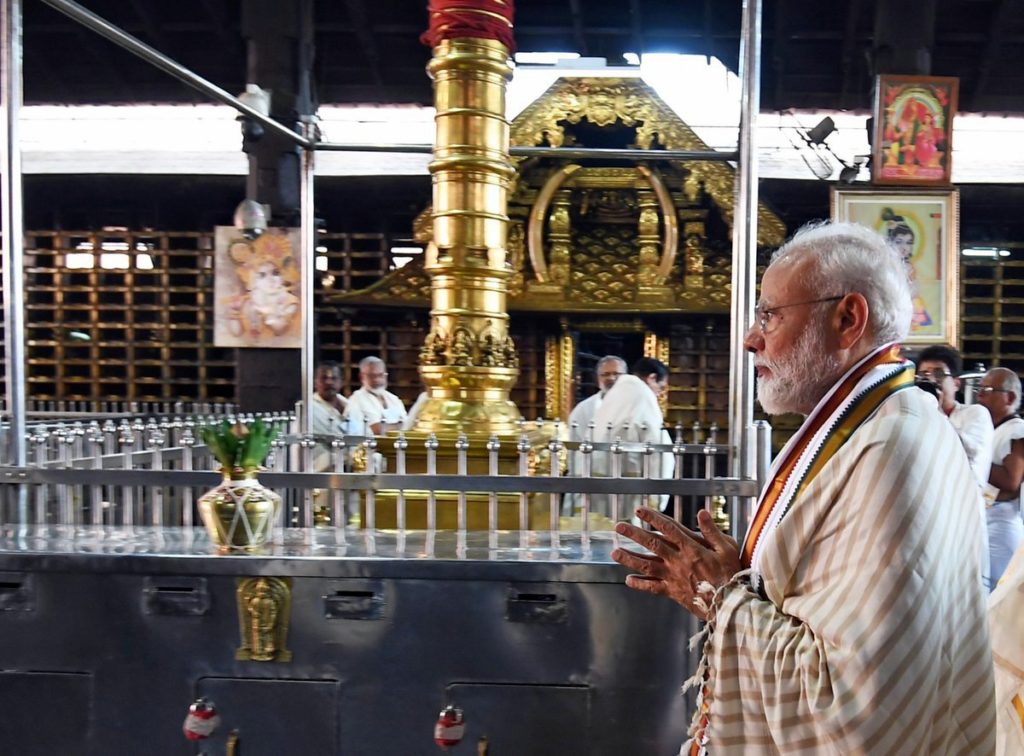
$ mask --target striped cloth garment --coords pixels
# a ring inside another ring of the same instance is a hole
[[[854,367],[824,399],[777,460],[742,554],[754,573],[719,592],[705,645],[703,717],[698,713],[700,747],[687,742],[682,751],[712,754],[992,754],[995,723],[991,658],[980,574],[981,527],[978,491],[960,441],[932,397],[910,385],[910,368],[885,346]]]

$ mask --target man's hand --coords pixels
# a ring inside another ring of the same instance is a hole
[[[709,512],[702,510],[698,514],[699,533],[686,528],[673,519],[648,508],[639,508],[636,513],[638,518],[651,525],[657,532],[646,531],[627,523],[617,523],[615,531],[649,550],[652,555],[643,555],[627,549],[617,548],[610,554],[613,559],[636,573],[627,576],[626,585],[637,590],[668,596],[702,619],[706,619],[708,604],[714,591],[727,583],[741,568],[738,543],[718,530]]]

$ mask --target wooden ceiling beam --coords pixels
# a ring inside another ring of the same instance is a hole
[[[383,85],[383,80],[381,69],[380,56],[373,32],[369,23],[364,0],[346,0],[346,6],[354,27],[356,35],[367,61],[370,74],[373,81],[376,85]]]
[[[573,35],[575,39],[579,54],[585,57],[588,55],[588,49],[584,26],[582,9],[580,0],[568,0],[573,31]]]
[[[715,50],[713,32],[713,25],[712,21],[715,4],[715,0],[705,0],[702,10],[702,32],[701,36],[702,46],[705,56],[708,61],[715,55]]]
[[[148,38],[148,43],[158,50],[166,55],[170,56],[172,52],[168,49],[166,39],[161,30],[160,24],[156,20],[147,4],[139,0],[131,0],[130,4],[133,10],[140,20],[144,31]]]
[[[839,100],[841,109],[851,107],[851,93],[855,68],[854,58],[856,51],[856,43],[857,27],[863,7],[863,0],[848,0],[840,65],[842,73],[842,83]]]
[[[985,91],[1005,37],[1005,30],[1009,26],[1010,20],[1020,13],[1019,0],[1000,0],[991,18],[988,35],[988,41],[979,63],[970,102],[970,110],[979,111],[983,109]]]
[[[31,60],[26,60],[24,73],[26,94],[34,103],[39,101],[35,96],[33,83],[37,76],[46,82],[39,88],[51,93],[58,94],[49,98],[53,103],[74,101],[74,94],[60,75],[51,64],[52,57],[45,55],[38,56],[32,56]]]
[[[116,49],[112,43],[108,43],[104,40],[104,47],[100,45],[101,40],[97,35],[79,24],[74,23],[74,36],[79,40],[79,53],[85,52],[99,71],[99,76],[108,81],[110,90],[118,90],[131,95],[128,99],[143,99],[128,84],[118,67],[111,63],[110,54]],[[139,60],[138,65],[149,65]]]
[[[772,63],[774,70],[774,102],[776,109],[782,110],[784,105],[789,108],[786,98],[784,85],[786,72],[786,60],[788,40],[788,34],[785,26],[786,12],[786,5],[785,0],[778,0],[775,4],[775,13],[773,29]]]
[[[240,36],[229,31],[232,25],[222,3],[215,0],[201,0],[201,4],[207,15],[211,20],[212,26],[217,36],[226,49],[241,49],[242,45]]]
[[[645,37],[643,27],[643,16],[640,4],[640,0],[630,0],[630,14],[633,43],[636,47],[636,54],[641,55],[646,48]]]

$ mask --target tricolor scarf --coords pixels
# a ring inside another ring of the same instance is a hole
[[[913,386],[913,364],[900,357],[898,344],[890,343],[878,348],[847,371],[818,404],[771,465],[769,480],[762,491],[744,542],[741,557],[743,568],[752,570],[752,580],[756,589],[760,587],[758,568],[767,535],[778,526],[793,502],[864,421],[872,415],[886,398],[896,392]]]

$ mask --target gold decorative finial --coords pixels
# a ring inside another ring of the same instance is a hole
[[[726,500],[725,496],[717,495],[712,498],[712,517],[715,524],[722,532],[728,533],[730,529],[730,518],[728,514],[725,510]]]

